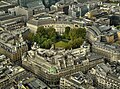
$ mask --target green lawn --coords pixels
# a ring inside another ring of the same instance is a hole
[[[56,43],[55,46],[55,47],[62,48],[66,48],[68,46],[68,42],[62,41],[60,41]]]

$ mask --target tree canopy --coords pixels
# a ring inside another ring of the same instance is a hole
[[[61,46],[61,44],[63,48],[64,47],[66,49],[76,48],[80,47],[80,46],[83,42],[85,38],[86,32],[85,28],[81,28],[75,29],[77,28],[71,29],[70,27],[66,27],[65,30],[64,34],[62,35],[58,34],[55,29],[51,27],[47,28],[45,28],[42,26],[43,27],[39,27],[37,30],[37,33],[35,34],[30,33],[28,36],[28,40],[35,42],[42,48],[46,48],[47,49],[51,48],[52,43],[53,44],[56,44],[56,46]]]

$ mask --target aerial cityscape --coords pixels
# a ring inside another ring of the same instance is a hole
[[[0,0],[0,89],[120,89],[120,0]]]

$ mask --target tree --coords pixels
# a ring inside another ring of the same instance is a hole
[[[69,40],[70,38],[69,34],[70,30],[70,27],[66,27],[65,29],[65,33],[64,34],[65,38]]]
[[[81,46],[84,40],[80,37],[74,40],[69,41],[68,43],[69,47],[67,48],[77,48]]]
[[[29,32],[28,35],[25,36],[25,40],[26,39],[31,42],[35,41],[34,40],[34,33]]]
[[[51,38],[53,37],[56,36],[56,32],[54,28],[51,27],[45,30],[48,30],[46,31],[50,39]]]
[[[46,29],[47,34],[49,39],[51,39],[52,42],[56,42],[57,34],[54,28],[50,27],[51,28]]]
[[[70,27],[66,27],[65,30],[65,34],[69,34],[70,30]]]
[[[29,39],[27,40],[31,40],[37,43],[37,45],[38,43],[40,47],[43,48],[49,49],[53,43],[60,42],[58,41],[63,41],[66,43],[62,45],[65,47],[63,48],[67,49],[81,47],[79,46],[83,43],[83,39],[84,39],[86,34],[86,30],[83,28],[74,29],[76,28],[72,29],[69,28],[71,27],[66,27],[65,29],[65,33],[61,36],[56,32],[54,28],[50,27],[50,28],[39,27],[37,30],[37,33],[35,35],[32,33],[28,34]]]
[[[83,41],[82,37],[80,37],[76,39],[75,38],[74,43],[78,46],[76,47],[80,47],[83,43],[84,39]]]
[[[73,45],[73,40],[71,40],[68,42],[68,46],[69,50],[71,48],[73,48],[74,44]]]
[[[78,35],[77,30],[79,29],[71,29],[69,33],[70,39],[73,40],[78,38]]]
[[[84,28],[79,28],[80,33],[79,31],[81,37],[84,39],[85,39],[86,33],[86,29]]]
[[[34,41],[38,43],[40,43],[40,38],[39,34],[36,34],[34,37]]]
[[[45,40],[42,45],[44,48],[49,49],[51,47],[52,43],[51,39],[47,39],[49,40]]]
[[[38,27],[37,31],[37,35],[38,34],[41,36],[46,34],[46,31],[44,27],[42,26],[40,27]]]
[[[86,31],[86,29],[84,28],[80,28],[76,29],[71,29],[69,33],[70,39],[73,40],[78,38],[81,37],[84,39],[85,39]]]

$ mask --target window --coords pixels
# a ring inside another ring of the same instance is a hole
[[[78,27],[78,25],[75,25],[75,27]]]

